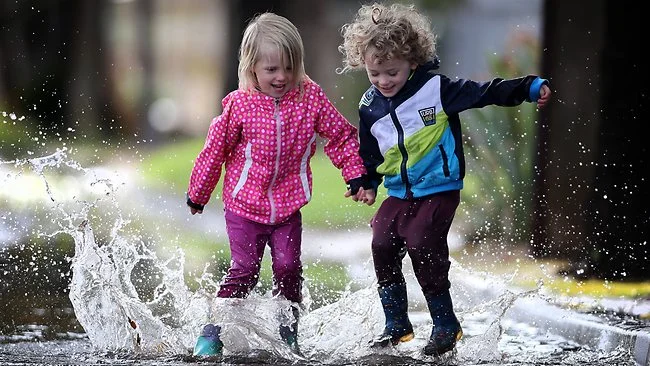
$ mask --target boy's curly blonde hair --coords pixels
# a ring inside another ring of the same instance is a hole
[[[364,68],[364,55],[369,48],[374,47],[377,51],[372,55],[380,60],[386,60],[394,57],[401,58],[419,65],[433,60],[436,55],[436,37],[431,28],[430,21],[416,10],[414,6],[396,3],[388,6],[380,3],[375,3],[371,5],[364,5],[359,9],[353,22],[346,24],[340,29],[344,40],[338,49],[344,55],[343,62],[344,67],[336,71],[340,73]]]

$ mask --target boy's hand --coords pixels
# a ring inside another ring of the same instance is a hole
[[[361,196],[357,195],[358,200],[370,206],[374,204],[376,199],[376,191],[373,189],[361,189],[359,193],[361,194]]]
[[[540,96],[538,100],[537,101],[537,105],[539,109],[541,109],[545,107],[545,106],[549,101],[552,93],[548,85],[545,84],[541,86],[540,91]]]

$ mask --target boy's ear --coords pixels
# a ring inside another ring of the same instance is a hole
[[[415,70],[417,68],[418,64],[413,62],[412,62],[410,66],[411,71],[412,70]]]

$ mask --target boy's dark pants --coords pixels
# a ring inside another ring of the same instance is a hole
[[[457,208],[460,202],[460,190],[444,192],[418,199],[404,200],[389,196],[382,204],[373,218],[371,224],[373,233],[372,250],[374,265],[379,287],[383,288],[392,284],[405,282],[402,270],[402,262],[406,249],[411,259],[415,275],[425,296],[436,295],[451,288],[448,276],[450,266],[447,236]]]
[[[230,243],[231,257],[231,266],[220,287],[217,296],[224,298],[241,298],[246,297],[258,282],[261,268],[261,264],[266,244],[270,246],[274,284],[273,295],[281,294],[290,301],[300,303],[302,299],[302,266],[300,257],[301,252],[302,223],[300,210],[281,223],[273,225],[262,224],[252,221],[226,210],[225,214],[226,226]]]

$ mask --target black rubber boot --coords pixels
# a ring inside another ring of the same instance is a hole
[[[385,326],[383,333],[372,342],[372,347],[386,347],[390,345],[396,345],[401,342],[411,341],[414,337],[413,328],[408,317],[408,305],[406,283],[400,283],[378,288],[378,291],[386,319]]]
[[[279,328],[279,332],[282,339],[291,349],[295,353],[299,355],[301,354],[298,343],[298,321],[300,313],[298,308],[292,305],[291,308],[294,319],[290,325],[286,326],[281,324]]]
[[[454,312],[450,294],[448,290],[435,296],[425,296],[432,319],[433,323],[433,329],[428,343],[424,349],[424,355],[438,356],[454,349],[456,344],[461,338],[463,334],[461,326]]]

